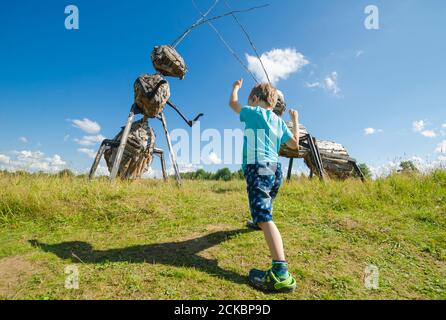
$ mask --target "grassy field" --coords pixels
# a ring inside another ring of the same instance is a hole
[[[291,295],[267,295],[252,289],[247,284],[246,275],[252,267],[268,268],[271,263],[262,233],[245,231],[244,224],[249,217],[244,181],[200,182],[186,181],[182,189],[158,181],[122,182],[111,184],[106,180],[89,181],[85,179],[0,174],[0,298],[5,299],[446,299],[446,173],[440,171],[427,176],[396,175],[364,184],[357,181],[323,183],[301,179],[285,184],[275,204],[275,219],[283,234],[291,271],[298,280],[299,289]],[[363,281],[364,269],[369,264],[376,265],[381,273],[379,290],[366,290]],[[65,267],[75,264],[80,271],[80,286],[78,290],[65,289]]]

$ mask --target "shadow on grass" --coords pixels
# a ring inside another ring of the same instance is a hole
[[[210,275],[223,278],[234,283],[243,284],[247,283],[246,277],[231,271],[223,269],[218,266],[217,260],[203,258],[197,254],[210,248],[214,247],[239,235],[251,232],[250,230],[244,229],[245,230],[222,231],[210,234],[202,237],[181,242],[176,242],[146,245],[141,245],[118,249],[100,250],[94,250],[91,244],[84,242],[66,242],[58,244],[47,244],[34,240],[29,241],[32,246],[54,254],[60,258],[66,260],[70,259],[76,263],[81,262],[89,264],[101,264],[109,262],[117,262],[140,263],[158,264],[176,267],[186,267],[195,268]]]
[[[231,188],[217,187],[219,188],[214,188],[211,190],[213,193],[220,194],[225,194],[237,192],[240,192],[240,189],[238,188]]]

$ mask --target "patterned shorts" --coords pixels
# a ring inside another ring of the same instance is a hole
[[[249,204],[254,224],[272,221],[273,201],[277,196],[283,180],[283,175],[281,165],[280,163],[272,163],[270,164],[257,164],[247,165],[244,172],[247,183],[247,189],[249,201]]]

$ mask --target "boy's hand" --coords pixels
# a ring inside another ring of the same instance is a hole
[[[290,115],[293,120],[297,120],[299,118],[299,114],[298,111],[294,110],[295,109],[290,109],[289,112]]]
[[[288,147],[294,150],[299,150],[300,146],[300,135],[299,116],[298,111],[294,110],[295,109],[290,109],[289,112],[293,122],[293,128],[292,132],[294,138],[289,140],[287,144]]]
[[[233,84],[233,89],[236,90],[238,90],[242,88],[243,84],[243,78],[238,80]]]
[[[231,94],[229,104],[233,111],[240,115],[242,107],[239,103],[238,100],[238,93],[240,89],[243,85],[243,78],[241,79],[236,81],[233,85],[232,93]]]

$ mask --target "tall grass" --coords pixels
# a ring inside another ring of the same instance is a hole
[[[249,216],[244,181],[186,181],[181,189],[174,182],[150,181],[118,181],[113,183],[101,178],[93,181],[76,177],[0,173],[0,269],[2,258],[19,257],[33,261],[38,269],[34,275],[16,284],[18,298],[173,298],[250,299],[254,298],[329,299],[359,298],[398,299],[446,299],[446,171],[436,171],[430,174],[398,174],[365,183],[356,180],[323,182],[300,178],[284,184],[274,207],[275,220],[282,231],[292,272],[299,278],[300,289],[294,294],[286,296],[267,296],[252,289],[240,280],[253,267],[267,267],[269,263],[268,252],[261,233],[241,233],[235,236],[229,234],[217,242],[218,233],[242,229]],[[70,263],[79,264],[83,274],[83,284],[79,291],[66,291],[63,286],[63,266]],[[362,283],[363,268],[370,263],[379,266],[381,273],[380,289],[375,291],[366,290]],[[60,254],[64,244],[74,241],[89,244],[97,254],[81,251],[76,254],[83,262]],[[146,246],[172,244],[173,251],[159,263],[145,255]],[[197,256],[192,251],[193,243],[204,244],[210,241],[212,245]],[[35,240],[58,249],[44,250],[31,246],[29,240]],[[185,247],[174,243],[191,240],[191,245]],[[134,264],[135,259],[148,262]],[[169,283],[170,290],[166,290],[164,283]]]

